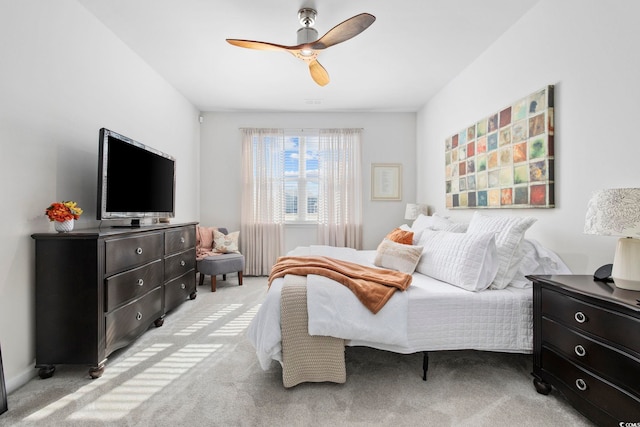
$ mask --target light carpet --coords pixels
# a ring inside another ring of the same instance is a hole
[[[8,396],[9,411],[0,416],[0,426],[56,425],[62,426],[417,426],[592,426],[555,391],[547,397],[536,393],[530,373],[532,369],[531,355],[465,351],[431,352],[428,382],[421,380],[422,354],[404,355],[360,347],[346,349],[347,380],[345,384],[307,383],[288,389],[282,386],[282,370],[276,362],[267,373],[260,368],[253,349],[244,334],[267,291],[266,278],[245,277],[243,286],[237,286],[237,278],[231,275],[226,282],[219,281],[217,293],[210,293],[208,286],[199,287],[197,299],[186,302],[168,314],[162,327],[152,327],[135,342],[110,356],[103,376],[95,381],[88,378],[87,367],[59,365],[53,378],[42,380],[37,377]]]

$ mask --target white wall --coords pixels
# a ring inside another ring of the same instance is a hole
[[[527,234],[556,251],[576,274],[591,274],[600,265],[613,262],[616,238],[582,234],[587,203],[592,191],[603,188],[640,187],[638,167],[640,156],[637,121],[640,116],[640,28],[636,23],[640,10],[640,3],[626,0],[601,1],[597,0],[542,0],[463,72],[442,90],[417,114],[418,200],[429,204],[436,210],[461,220],[469,220],[474,210],[446,210],[444,194],[444,142],[446,137],[548,84],[555,84],[555,143],[556,209],[484,210],[488,214],[534,215],[538,220]]]
[[[364,193],[363,208],[364,234],[363,245],[365,249],[375,249],[384,236],[394,227],[403,223],[406,202],[414,202],[415,188],[415,132],[416,126],[415,113],[213,113],[206,113],[204,117],[201,141],[201,165],[203,184],[201,188],[201,224],[216,226],[226,226],[232,230],[238,230],[240,225],[241,159],[241,138],[239,129],[245,127],[305,128],[319,128],[340,127],[363,128],[363,179]],[[370,201],[371,163],[401,163],[403,167],[403,199],[399,201]],[[298,227],[289,227],[286,232],[286,250],[301,245],[315,244],[315,230],[305,230]]]
[[[85,211],[75,228],[95,227],[98,143],[98,128],[106,127],[171,154],[177,158],[177,221],[197,221],[199,213],[199,134],[198,111],[75,0],[41,1],[3,1],[0,8],[0,175],[3,207],[0,211],[0,341],[8,391],[13,390],[35,374],[34,256],[35,246],[30,236],[34,232],[54,231],[44,214],[45,209],[52,201],[75,200]]]

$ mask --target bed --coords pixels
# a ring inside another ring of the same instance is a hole
[[[305,280],[309,336],[326,336],[344,340],[345,346],[363,346],[405,354],[424,352],[424,380],[426,376],[428,351],[471,349],[484,351],[532,353],[532,288],[524,276],[530,274],[565,274],[571,272],[557,255],[533,239],[525,239],[524,233],[536,220],[531,218],[495,217],[474,214],[472,221],[461,230],[461,226],[442,219],[416,220],[412,226],[398,227],[385,238],[377,250],[358,251],[353,249],[319,246],[299,247],[287,255],[295,257],[324,256],[374,268],[400,268],[411,274],[411,285],[404,291],[397,291],[376,314],[371,313],[346,286],[324,276],[311,274]],[[291,277],[273,279],[265,299],[247,332],[262,368],[267,371],[275,360],[283,365],[281,322],[281,297],[283,286]],[[412,268],[391,261],[381,262],[383,243],[394,249],[419,251],[418,259]],[[411,234],[411,242],[390,242],[389,237],[399,229]]]

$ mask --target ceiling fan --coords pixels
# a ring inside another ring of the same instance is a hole
[[[328,73],[322,65],[316,60],[320,51],[354,37],[369,27],[376,19],[373,15],[366,13],[356,15],[342,22],[331,29],[319,39],[317,30],[313,27],[317,14],[316,9],[303,8],[298,11],[298,17],[303,27],[297,31],[297,45],[290,46],[258,41],[235,39],[225,39],[228,43],[237,46],[251,49],[281,51],[287,51],[308,64],[312,79],[320,86],[324,86],[330,82]]]

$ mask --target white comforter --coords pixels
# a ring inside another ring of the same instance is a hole
[[[423,351],[470,349],[493,351],[530,353],[532,349],[532,289],[510,286],[501,290],[488,290],[480,292],[470,292],[415,272],[412,283],[405,292],[396,292],[383,308],[375,315],[365,308],[350,290],[343,285],[321,276],[311,275],[307,277],[307,299],[310,335],[322,335],[343,338],[348,346],[366,346],[405,354]],[[273,360],[282,362],[280,320],[280,295],[283,279],[278,279],[273,282],[265,300],[248,329],[248,337],[255,349],[262,368],[268,370]],[[376,251],[356,251],[352,249],[321,246],[294,249],[289,255],[323,255],[372,266]],[[542,274],[565,273],[569,270],[561,262],[554,268],[550,267],[536,273]]]
[[[408,296],[406,292],[397,292],[375,316],[362,304],[348,288],[326,277],[310,274],[307,278],[307,300],[310,335],[330,336],[349,340],[357,338],[367,341],[393,346],[407,346],[407,318]],[[276,279],[267,293],[267,297],[248,329],[248,337],[254,346],[263,369],[268,369],[272,359],[282,362],[281,350],[280,315],[280,295],[283,279]],[[305,248],[299,248],[287,254],[292,256],[313,255],[322,255],[367,265],[374,267],[373,262],[375,251],[358,251],[348,248],[337,248],[325,246],[313,246]]]

